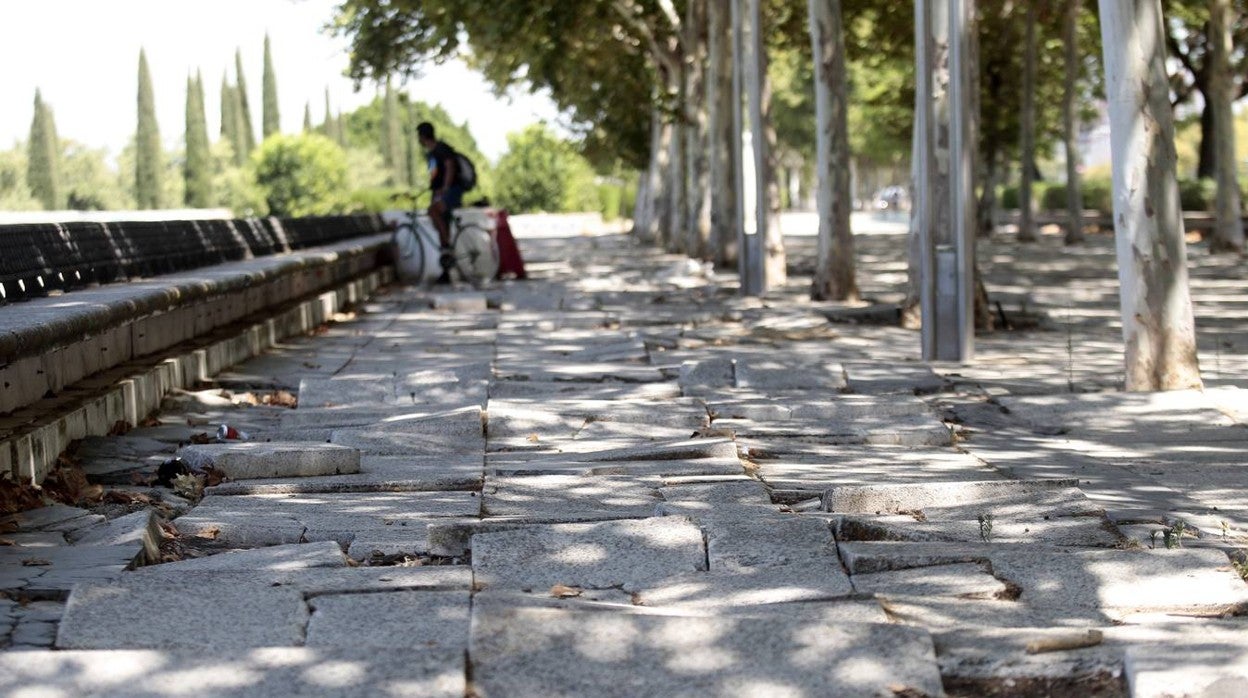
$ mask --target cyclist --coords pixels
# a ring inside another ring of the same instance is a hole
[[[418,139],[427,156],[433,194],[428,213],[438,233],[441,247],[440,262],[443,271],[436,284],[451,284],[449,272],[455,263],[451,248],[449,222],[454,210],[462,205],[464,190],[460,183],[455,150],[445,143],[437,139],[434,126],[428,122],[422,122],[417,127]]]

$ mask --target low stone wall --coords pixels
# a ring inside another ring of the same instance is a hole
[[[136,424],[157,408],[164,395],[173,388],[189,387],[233,364],[257,354],[279,339],[311,330],[349,303],[360,300],[393,276],[387,264],[390,235],[377,220],[371,231],[362,226],[352,226],[350,239],[308,249],[237,261],[127,283],[107,284],[0,306],[0,463],[0,477],[5,474],[40,481],[68,443],[87,434],[105,434],[119,420]]]

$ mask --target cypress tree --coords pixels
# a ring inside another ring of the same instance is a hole
[[[238,135],[236,128],[237,124],[236,117],[236,103],[233,88],[228,81],[228,75],[223,74],[220,92],[220,137],[230,143],[231,147],[237,151]]]
[[[348,144],[347,141],[345,125],[345,119],[341,111],[337,111],[337,116],[334,122],[334,139],[341,147],[346,148]]]
[[[314,130],[310,106],[310,102],[306,102],[303,123],[303,134],[312,133]]]
[[[160,207],[161,177],[161,146],[159,132],[155,114],[154,98],[150,74],[144,51],[141,49],[139,61],[139,80],[137,104],[138,110],[138,120],[136,136],[136,203],[140,209],[154,209]]]
[[[263,93],[262,115],[263,129],[262,133],[264,138],[280,132],[280,120],[276,78],[272,61],[269,37],[266,32],[264,43],[264,60],[262,81]]]
[[[184,168],[185,186],[184,203],[190,208],[205,208],[211,205],[212,195],[211,163],[205,111],[202,77],[198,75],[194,78],[188,77],[187,88],[185,145],[186,149]]]
[[[322,134],[329,138],[337,140],[335,137],[335,121],[333,113],[331,109],[329,87],[325,88],[325,116],[321,128]]]
[[[59,151],[51,110],[43,103],[40,92],[37,88],[34,100],[34,110],[28,142],[27,184],[34,198],[40,201],[46,210],[55,210],[60,208],[60,197],[57,162]]]
[[[381,141],[384,163],[391,173],[391,179],[393,184],[401,184],[406,181],[407,167],[405,160],[405,149],[400,118],[397,93],[392,90],[389,78],[387,78],[386,85],[385,99],[383,109]]]
[[[237,144],[235,148],[235,164],[240,167],[248,162],[250,155],[246,139],[249,129],[249,123],[246,119],[242,109],[241,102],[243,94],[238,86],[233,86],[230,92],[230,97],[233,105],[232,110],[234,118],[233,130],[237,135]]]
[[[241,124],[240,131],[240,142],[243,146],[242,151],[244,158],[249,155],[256,146],[255,132],[250,110],[241,56],[241,50],[236,50],[236,87],[238,111],[238,120]]]

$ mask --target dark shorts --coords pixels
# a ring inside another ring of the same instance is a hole
[[[458,186],[452,186],[447,188],[444,192],[434,194],[433,200],[443,202],[448,214],[453,211],[463,206],[463,200],[464,190]]]

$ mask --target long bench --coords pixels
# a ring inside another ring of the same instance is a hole
[[[216,245],[227,230],[240,235],[238,221],[203,221],[162,224],[165,237],[180,239],[181,253],[160,264],[132,251],[118,251],[119,267],[83,266],[78,275],[60,262],[55,281],[68,287],[68,292],[45,294],[23,293],[23,301],[0,305],[0,472],[39,481],[70,439],[106,432],[116,420],[135,424],[156,408],[167,389],[190,386],[292,334],[313,329],[347,303],[357,301],[391,277],[387,262],[390,236],[379,217],[344,217],[267,222],[249,228],[269,231],[244,244]],[[184,355],[164,358],[171,349],[226,328],[236,328],[235,334]],[[104,281],[115,272],[121,277],[198,264],[213,259],[215,264],[143,279],[85,287],[87,281]],[[81,236],[74,239],[82,256],[70,258],[56,240],[38,250],[42,259],[85,260],[88,250]],[[144,357],[155,357],[144,379],[123,386],[115,373],[143,363]],[[146,225],[109,224],[124,231],[153,230]],[[220,255],[238,256],[241,249],[247,259],[219,262]],[[0,226],[0,241],[13,231]],[[43,289],[55,289],[51,276]],[[216,229],[220,237],[203,233]]]

